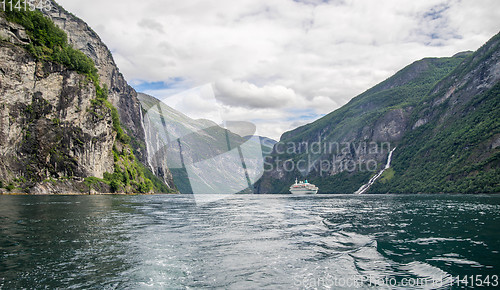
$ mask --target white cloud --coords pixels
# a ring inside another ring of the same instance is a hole
[[[374,1],[352,0],[338,1],[300,0],[218,0],[162,1],[144,0],[140,2],[130,0],[86,1],[59,0],[60,4],[86,21],[95,29],[111,50],[120,69],[127,79],[133,83],[162,81],[169,82],[175,78],[182,80],[175,89],[148,92],[164,97],[170,93],[213,82],[222,104],[235,118],[239,116],[243,120],[259,119],[258,123],[261,134],[276,138],[284,131],[306,120],[287,121],[294,118],[294,108],[298,107],[313,110],[318,116],[330,112],[413,61],[430,56],[449,56],[464,50],[474,50],[499,31],[500,25],[500,7],[497,0],[400,0],[396,1],[382,0]]]
[[[173,95],[163,95],[169,97],[162,97],[161,100],[174,109],[184,113],[188,116],[194,119],[207,119],[220,124],[225,120],[222,115],[223,106],[219,104],[215,98],[213,87],[211,84],[206,84],[201,86],[177,93]],[[161,93],[155,93],[156,96],[162,95]]]
[[[290,102],[295,103],[300,97],[291,89],[281,85],[267,85],[260,87],[245,81],[235,81],[231,79],[224,79],[216,82],[216,98],[225,104],[236,107],[263,108],[282,108]]]

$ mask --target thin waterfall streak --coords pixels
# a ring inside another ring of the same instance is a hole
[[[241,146],[238,146],[239,157],[240,157],[241,162],[242,166],[244,169],[245,178],[246,178],[249,188],[252,189],[252,183],[250,179],[247,167],[245,161],[244,156],[242,151]]]
[[[148,121],[148,130],[146,130],[145,121],[146,123],[146,121],[143,115],[142,108],[141,106],[140,111],[140,115],[142,128],[145,135],[146,151],[146,158],[148,165],[151,169],[152,173],[156,175],[155,172],[151,159],[152,157],[152,147],[150,143],[151,143],[151,132],[149,132],[150,125]]]
[[[375,182],[384,172],[386,170],[391,167],[390,166],[391,162],[393,153],[395,151],[396,147],[389,152],[386,165],[385,166],[381,171],[374,176],[365,184],[360,187],[354,194],[362,194],[366,192]]]

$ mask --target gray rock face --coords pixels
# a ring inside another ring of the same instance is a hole
[[[167,155],[165,151],[165,145],[160,137],[161,133],[155,125],[150,114],[147,113],[152,108],[159,106],[160,101],[153,97],[145,94],[139,93],[138,96],[146,112],[144,119],[145,138],[150,141],[145,143],[148,153],[148,157],[147,164],[154,174],[167,184],[171,188],[175,188],[173,181],[173,177],[168,168],[167,161]]]
[[[112,150],[116,134],[113,130],[111,115],[109,109],[93,105],[91,101],[96,95],[95,87],[86,77],[57,64],[37,62],[25,49],[15,45],[23,41],[22,36],[25,32],[20,27],[11,42],[0,41],[0,179],[7,182],[21,178],[34,187],[45,179],[67,177],[72,182],[81,183],[84,177],[94,176],[102,178],[105,172],[113,172],[114,164]],[[1,31],[10,30],[11,25],[2,20]]]
[[[135,90],[129,86],[113,60],[112,54],[96,33],[83,21],[65,10],[53,1],[52,10],[44,13],[53,20],[55,24],[65,31],[68,36],[68,41],[74,48],[79,50],[92,59],[96,65],[100,79],[102,85],[106,85],[108,89],[108,98],[118,110],[122,126],[126,132],[132,139],[131,144],[139,161],[149,168],[147,147],[145,143],[145,133],[143,123],[142,109]],[[172,185],[173,181],[169,169],[165,167],[160,171],[155,171],[155,174],[161,179],[165,180],[166,184]]]
[[[500,79],[500,50],[496,49],[500,42],[496,37],[494,41],[490,41],[483,45],[474,56],[462,63],[457,67],[457,71],[463,71],[467,73],[463,74],[452,74],[444,79],[435,86],[430,94],[435,100],[417,115],[422,119],[438,119],[440,124],[452,116],[460,113],[467,109],[463,106],[477,96],[485,92],[497,84]],[[443,104],[444,102],[447,109],[445,115],[435,109]]]
[[[409,116],[411,112],[411,108],[407,108],[405,109],[398,109],[392,110],[388,112],[381,118],[377,121],[372,132],[372,136],[367,136],[366,140],[372,140],[376,142],[390,142],[399,141],[402,137],[408,125]]]
[[[8,41],[12,43],[20,45],[29,44],[30,42],[29,38],[25,30],[21,25],[14,23],[9,22],[4,19],[5,18],[0,18],[0,39]]]
[[[120,72],[113,59],[112,54],[96,33],[83,21],[68,12],[54,2],[53,1],[52,10],[45,14],[52,19],[55,24],[65,31],[68,37],[68,42],[76,49],[80,50],[94,61],[100,78],[101,84],[107,86],[109,91],[108,96],[109,99],[119,112],[121,124],[130,136],[138,141],[138,144],[133,144],[141,162],[145,163],[147,154],[144,146],[144,131],[142,126],[141,111],[141,107],[137,98],[137,94],[133,88],[129,86]]]

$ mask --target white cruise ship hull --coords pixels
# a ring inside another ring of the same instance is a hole
[[[318,190],[318,189],[313,190],[309,189],[290,189],[291,194],[295,194],[299,195],[304,194],[317,194]]]
[[[291,194],[303,195],[304,194],[316,194],[318,191],[318,187],[317,187],[313,184],[309,184],[307,180],[298,182],[297,178],[292,186],[291,185],[289,190]]]

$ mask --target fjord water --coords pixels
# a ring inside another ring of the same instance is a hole
[[[210,287],[239,289],[333,287],[333,279],[353,275],[395,278],[400,283],[404,277],[445,278],[442,286],[449,287],[450,275],[498,275],[500,270],[500,195],[332,195],[301,196],[283,195],[233,195],[214,202],[197,204],[190,195],[150,196],[0,196],[0,288],[87,288],[91,287],[132,288],[206,288]],[[357,286],[364,288],[375,285],[365,283]]]

